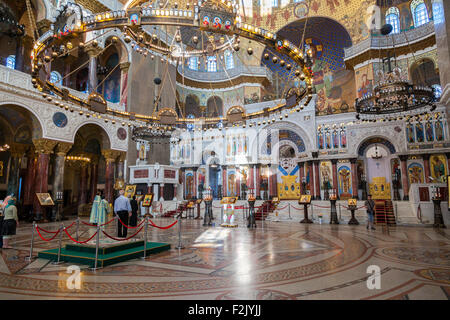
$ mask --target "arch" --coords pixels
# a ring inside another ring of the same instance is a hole
[[[85,136],[86,143],[91,137],[95,137],[97,140],[100,136],[102,147],[102,149],[110,149],[112,140],[110,136],[106,127],[100,122],[95,122],[91,120],[88,120],[81,123],[76,127],[74,128],[73,135],[70,141],[75,142],[76,134],[81,134]],[[89,131],[89,129],[94,129],[95,133],[84,134],[84,130]],[[83,148],[84,150],[84,145]]]
[[[423,0],[413,0],[410,5],[414,23],[414,27],[418,27],[429,22],[428,8]]]
[[[386,24],[390,24],[393,28],[392,34],[393,33],[399,33],[400,31],[400,12],[398,8],[396,7],[390,7],[386,12],[386,16],[385,18]]]
[[[115,30],[112,30],[108,32],[108,37],[100,37],[98,40],[99,47],[103,48],[107,46],[107,45],[111,43],[113,37],[115,37],[116,43],[111,46],[116,49],[119,54],[119,63],[131,62],[132,60],[132,51],[129,46],[125,44],[123,40],[122,41],[123,34]]]
[[[440,84],[440,78],[439,74],[436,70],[436,64],[434,60],[427,58],[425,58],[411,65],[410,70],[410,78],[415,85],[431,86],[435,84]]]
[[[396,154],[397,150],[394,145],[388,138],[381,136],[373,136],[363,140],[356,148],[358,156],[364,157],[366,150],[370,145],[375,144],[383,145],[392,154]]]
[[[207,101],[206,115],[204,116],[209,117],[215,117],[222,116],[223,114],[223,103],[222,99],[218,96],[211,96]]]
[[[200,110],[199,108],[200,100],[197,95],[194,94],[190,94],[186,96],[185,101],[185,108],[184,113],[186,117],[191,114],[196,118],[200,117]]]
[[[4,101],[0,103],[0,110],[3,111],[9,107],[21,109],[25,109],[26,113],[30,115],[32,126],[32,138],[36,139],[38,138],[42,138],[47,136],[46,127],[42,124],[45,122],[41,119],[39,114],[33,109],[22,103],[15,101]],[[13,120],[12,119],[11,115],[9,120]]]

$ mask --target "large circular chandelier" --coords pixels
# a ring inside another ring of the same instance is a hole
[[[377,74],[379,78],[378,83],[374,86],[373,91],[355,100],[356,118],[365,122],[407,120],[416,115],[426,114],[436,108],[435,104],[436,100],[435,89],[427,86],[415,85],[406,79],[402,79],[401,70],[396,66],[395,45],[394,40],[392,40],[394,53],[393,57],[389,55],[383,58],[383,70],[379,70]],[[391,24],[386,24],[381,29],[381,34],[387,37],[392,32],[393,28]],[[388,70],[384,72],[384,61],[388,62]],[[396,67],[392,68],[391,59],[394,58],[395,66]]]
[[[201,119],[204,127],[219,127],[229,123],[243,123],[247,120],[263,117],[275,117],[275,113],[299,111],[312,100],[312,73],[302,50],[289,41],[270,31],[242,22],[238,14],[239,6],[236,0],[228,1],[199,1],[194,4],[187,4],[182,9],[176,3],[162,8],[158,5],[152,4],[143,5],[140,0],[131,0],[125,5],[124,10],[111,11],[88,16],[84,16],[80,6],[74,3],[67,3],[56,19],[53,29],[44,34],[36,41],[31,55],[32,67],[32,82],[35,88],[42,92],[44,99],[55,102],[57,106],[73,111],[72,105],[78,106],[80,114],[87,113],[92,110],[102,110],[103,119],[110,115],[124,118],[122,124],[139,128],[170,130],[180,127],[187,127],[193,120],[177,114],[176,106],[165,106],[152,116],[120,111],[109,107],[107,101],[99,94],[94,92],[85,100],[71,94],[67,89],[59,87],[48,80],[46,64],[75,50],[99,46],[98,37],[107,35],[108,30],[120,30],[124,41],[132,46],[136,51],[145,55],[157,55],[166,61],[176,65],[185,63],[191,56],[203,56],[215,54],[229,48],[235,51],[240,50],[240,38],[245,38],[274,49],[278,54],[290,57],[296,65],[286,65],[301,81],[300,87],[290,89],[285,98],[286,103],[280,103],[273,107],[247,114],[244,109],[219,117]],[[180,29],[185,27],[193,28],[208,35],[208,43],[200,48],[194,46],[203,38],[195,36],[188,40],[194,44],[184,43]],[[161,33],[150,31],[144,26],[163,27],[171,27],[174,31],[170,40],[162,37]],[[79,36],[89,32],[89,41],[81,42]],[[92,36],[91,31],[106,30],[99,36]],[[253,55],[253,48],[248,46],[247,55]],[[116,43],[119,39],[114,36],[110,43]],[[210,35],[219,35],[219,40],[215,37]]]

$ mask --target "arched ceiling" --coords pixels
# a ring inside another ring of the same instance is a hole
[[[316,63],[320,63],[325,67],[326,64],[331,71],[337,71],[345,67],[344,58],[344,48],[351,46],[352,42],[348,32],[341,24],[331,19],[323,17],[313,17],[313,18],[298,20],[282,28],[278,34],[292,41],[294,45],[299,47],[304,33],[304,42],[317,48],[317,59]],[[262,59],[262,63],[269,67],[273,71],[278,73],[282,78],[287,79],[290,72],[284,67],[281,67],[279,61],[276,65],[272,61],[272,56],[274,51],[266,48],[263,55],[267,52],[271,57],[267,60]],[[292,60],[275,52],[278,57],[283,59],[288,63],[292,64]],[[291,72],[290,78],[292,78],[293,72]]]

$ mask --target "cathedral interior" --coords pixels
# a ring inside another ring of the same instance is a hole
[[[450,0],[177,0],[0,0],[0,195],[5,213],[13,196],[17,210],[17,229],[7,246],[0,249],[0,299],[60,299],[319,300],[342,299],[399,300],[450,300],[450,179]],[[127,198],[136,198],[139,225],[132,226],[120,220],[113,209],[123,189]],[[98,194],[106,201],[106,224],[89,223]],[[67,267],[77,265],[82,275],[80,287],[66,286]],[[370,266],[378,267],[382,287],[369,286]],[[124,254],[106,258],[106,251],[120,247]],[[121,223],[130,237],[115,237]],[[371,202],[373,223],[369,229]]]

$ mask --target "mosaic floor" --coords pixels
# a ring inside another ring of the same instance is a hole
[[[0,270],[0,299],[50,299],[54,298],[77,299],[202,299],[206,300],[223,299],[312,299],[450,299],[450,229],[438,230],[420,227],[395,227],[388,230],[379,227],[374,231],[369,231],[363,226],[333,225],[321,224],[305,225],[294,222],[258,222],[258,229],[250,230],[239,220],[239,228],[203,227],[202,220],[182,220],[182,241],[184,249],[175,249],[178,243],[178,226],[165,230],[150,228],[148,237],[149,241],[172,243],[172,250],[151,256],[144,260],[135,259],[92,272],[85,266],[81,266],[81,289],[69,289],[67,285],[69,264],[55,265],[46,260],[36,258],[30,263],[24,260],[29,254],[32,225],[22,223],[12,244],[15,249],[1,249]],[[34,256],[41,250],[58,247],[58,236],[50,242],[44,242],[35,234]],[[95,232],[95,228],[80,225],[80,240],[88,239]],[[379,278],[379,289],[367,285],[378,283],[368,271],[369,266],[376,266],[381,274]],[[153,222],[161,226],[169,225],[174,220],[157,218]],[[57,230],[58,223],[41,224],[46,230]],[[114,227],[112,223],[105,228],[107,233],[115,236]],[[63,244],[71,242],[68,236],[64,234]],[[68,230],[74,237],[75,225]],[[72,221],[64,221],[68,227]],[[48,238],[52,235],[41,233]]]

